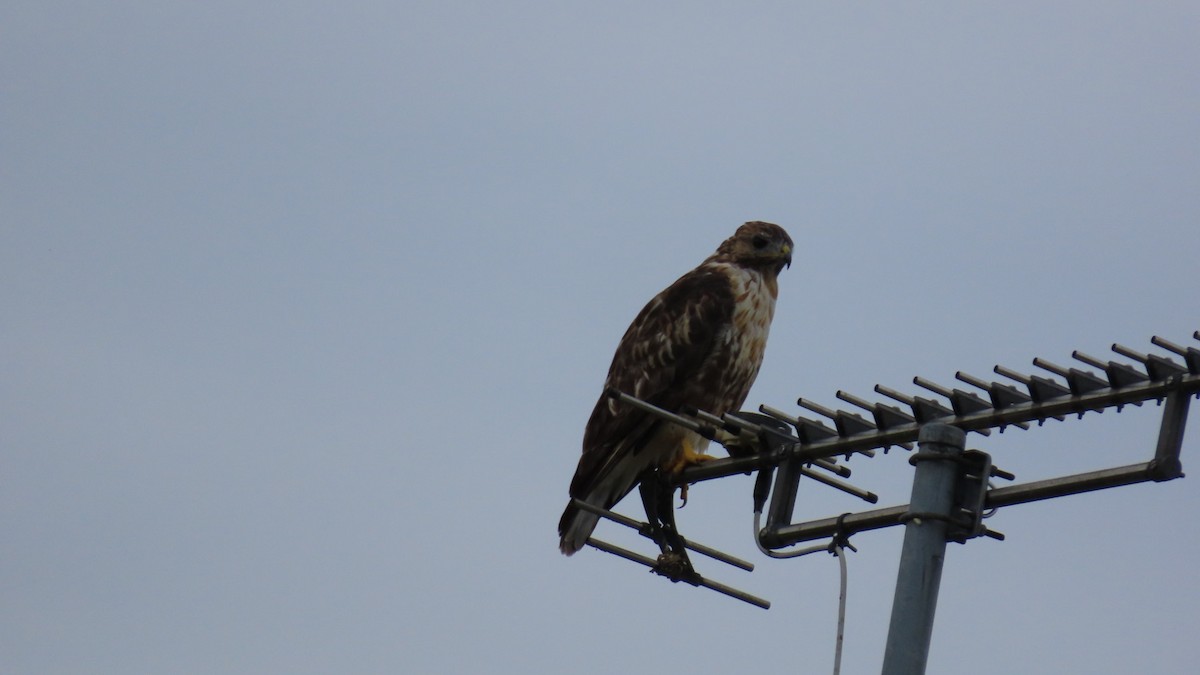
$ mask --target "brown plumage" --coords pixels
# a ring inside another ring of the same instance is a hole
[[[675,413],[695,407],[718,415],[741,408],[761,365],[777,292],[777,274],[791,262],[793,242],[785,231],[775,224],[756,221],[745,223],[707,259],[656,296],[638,314],[618,344],[604,387],[615,388]],[[595,407],[585,429],[582,455],[570,487],[570,496],[603,508],[611,508],[635,487],[644,472],[658,467],[675,472],[697,461],[709,441],[692,432],[602,395]],[[560,548],[567,556],[581,549],[597,524],[597,517],[568,504],[559,522]]]

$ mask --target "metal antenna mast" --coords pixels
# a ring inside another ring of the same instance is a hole
[[[902,524],[906,527],[883,671],[887,675],[919,675],[925,669],[946,541],[962,542],[981,536],[1004,539],[983,524],[984,514],[1002,507],[1148,481],[1161,482],[1183,477],[1180,455],[1191,396],[1200,396],[1200,347],[1182,346],[1156,336],[1150,342],[1173,356],[1143,353],[1115,343],[1111,350],[1134,363],[1106,361],[1075,351],[1072,358],[1096,370],[1070,369],[1036,357],[1032,365],[1053,376],[1029,375],[997,365],[993,372],[1013,383],[985,380],[959,371],[954,377],[979,392],[947,387],[916,376],[912,382],[938,398],[913,396],[876,384],[875,392],[903,406],[867,400],[839,390],[835,396],[869,414],[830,409],[802,397],[796,403],[832,423],[791,414],[763,404],[758,413],[740,412],[716,416],[704,411],[666,411],[622,392],[610,391],[609,396],[725,444],[731,456],[686,469],[677,481],[681,485],[757,471],[754,495],[756,519],[766,506],[766,525],[756,531],[759,546],[770,554],[802,542],[831,539],[840,542],[855,533]],[[1031,425],[1136,405],[1152,400],[1162,403],[1162,419],[1153,456],[1144,462],[994,488],[989,479],[1013,480],[1015,476],[994,466],[988,453],[964,449],[967,433],[985,435],[1011,427],[1029,430]],[[910,504],[792,523],[800,477],[804,476],[873,504],[879,497],[843,481],[852,473],[835,460],[857,454],[871,457],[894,446],[912,450],[914,440],[920,445],[910,459],[916,468]],[[686,581],[768,609],[770,602],[698,575]],[[591,538],[589,545],[647,566],[674,581],[681,580],[659,569],[655,559]],[[650,525],[576,500],[575,505],[650,536]],[[688,549],[751,572],[753,564],[690,541]]]

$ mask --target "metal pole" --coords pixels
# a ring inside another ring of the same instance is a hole
[[[1183,476],[1182,467],[1179,457],[1182,445],[1190,401],[1190,395],[1179,389],[1167,395],[1154,459],[1151,463],[1151,468],[1154,474],[1154,480],[1162,482]]]
[[[959,472],[959,461],[965,446],[965,432],[959,428],[940,423],[929,423],[920,428],[918,453],[913,457],[916,466],[912,491],[882,671],[883,675],[921,675],[925,672],[946,545],[947,519],[952,516],[954,494]]]

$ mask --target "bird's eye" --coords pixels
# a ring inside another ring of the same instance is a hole
[[[755,249],[760,249],[765,248],[769,243],[768,239],[764,236],[760,235],[753,236],[752,243]]]

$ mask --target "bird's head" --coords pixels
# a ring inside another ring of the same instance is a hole
[[[792,259],[793,243],[790,237],[783,228],[775,224],[759,221],[751,221],[740,226],[733,236],[723,242],[717,250],[716,257],[724,258],[743,266],[769,270],[777,273],[790,265]]]

